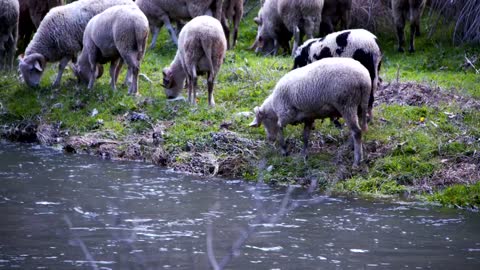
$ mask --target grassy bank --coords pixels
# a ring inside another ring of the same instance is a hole
[[[141,71],[149,80],[142,78],[139,85],[140,97],[128,97],[126,87],[120,87],[116,93],[110,89],[107,74],[97,81],[92,92],[77,84],[70,69],[65,72],[60,89],[51,89],[50,85],[56,73],[55,65],[51,65],[44,76],[39,89],[31,89],[20,83],[17,74],[1,74],[0,79],[0,120],[3,135],[14,140],[36,140],[46,144],[59,144],[68,151],[93,154],[107,158],[143,160],[187,172],[233,177],[277,183],[308,183],[314,179],[326,191],[366,194],[434,194],[431,199],[445,204],[478,205],[478,188],[465,188],[480,180],[480,76],[471,69],[464,67],[465,56],[480,55],[480,47],[466,45],[454,48],[449,41],[438,36],[430,38],[424,36],[417,39],[417,54],[400,54],[396,52],[393,32],[379,35],[384,57],[381,74],[383,81],[374,109],[375,119],[364,138],[366,159],[360,170],[351,171],[352,157],[348,128],[336,129],[328,120],[316,122],[316,130],[312,133],[310,157],[306,162],[301,155],[301,126],[290,126],[285,130],[291,155],[283,158],[276,146],[266,143],[264,130],[247,128],[253,116],[246,113],[262,103],[278,80],[291,69],[293,62],[290,57],[260,57],[246,49],[253,43],[256,29],[252,19],[256,11],[252,10],[242,22],[239,42],[235,50],[228,52],[215,86],[216,108],[208,108],[204,77],[198,81],[201,88],[197,107],[181,101],[167,102],[161,85],[163,68],[173,60],[176,49],[163,29],[156,48],[147,52]],[[455,184],[460,184],[468,191],[457,192],[437,192]],[[460,196],[470,199],[459,204],[454,199]]]

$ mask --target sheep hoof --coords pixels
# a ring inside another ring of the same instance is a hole
[[[404,49],[401,47],[399,47],[398,50],[398,52],[403,53],[404,53]]]
[[[414,53],[415,51],[415,49],[414,48],[410,48],[409,51],[409,53]]]

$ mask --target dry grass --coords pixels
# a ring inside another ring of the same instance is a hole
[[[390,31],[395,28],[393,28],[393,22],[389,5],[390,0],[384,0],[380,1],[376,0],[356,0],[352,2],[351,23],[349,28],[363,28],[373,32],[373,33],[377,33],[381,31]]]
[[[432,18],[433,12],[437,12],[444,21],[451,22],[451,21],[455,22],[455,27],[452,39],[455,44],[459,44],[472,42],[476,43],[480,43],[480,0],[453,0],[449,1],[441,0],[432,0],[431,5],[430,18]],[[439,23],[440,19],[437,18],[436,22]],[[435,24],[433,29],[436,29]]]

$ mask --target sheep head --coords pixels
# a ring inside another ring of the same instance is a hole
[[[182,90],[182,86],[185,79],[185,75],[184,72],[174,72],[172,68],[168,67],[168,68],[163,69],[163,86],[165,89],[165,93],[168,99],[173,99],[179,96]]]
[[[71,64],[72,71],[73,69],[74,74],[77,78],[79,83],[88,84],[90,80],[90,74],[92,73],[91,69],[88,65],[84,65],[77,63],[72,65]],[[103,75],[104,69],[103,70],[103,65],[99,64],[97,64],[94,73],[95,71],[95,78],[99,78]]]
[[[44,56],[38,53],[34,53],[25,57],[22,55],[19,56],[19,70],[23,78],[27,85],[31,87],[36,87],[39,85],[41,77],[43,74],[46,64],[46,60]]]
[[[254,108],[255,118],[249,125],[251,127],[260,127],[263,122],[263,124],[266,132],[267,138],[270,141],[275,141],[279,132],[280,129],[278,125],[278,122],[276,114],[273,111],[269,110],[268,112],[264,109],[263,105],[262,107],[256,107]]]

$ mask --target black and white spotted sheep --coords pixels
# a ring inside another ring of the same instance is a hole
[[[368,111],[368,115],[370,122],[373,118],[372,110],[374,101],[374,94],[378,88],[379,84],[379,73],[381,64],[382,56],[381,50],[376,36],[367,30],[361,29],[352,29],[332,33],[322,38],[312,39],[306,41],[303,45],[299,47],[295,53],[293,69],[299,68],[321,59],[331,57],[345,57],[352,58],[358,61],[369,71],[372,84],[372,89],[369,102]]]

